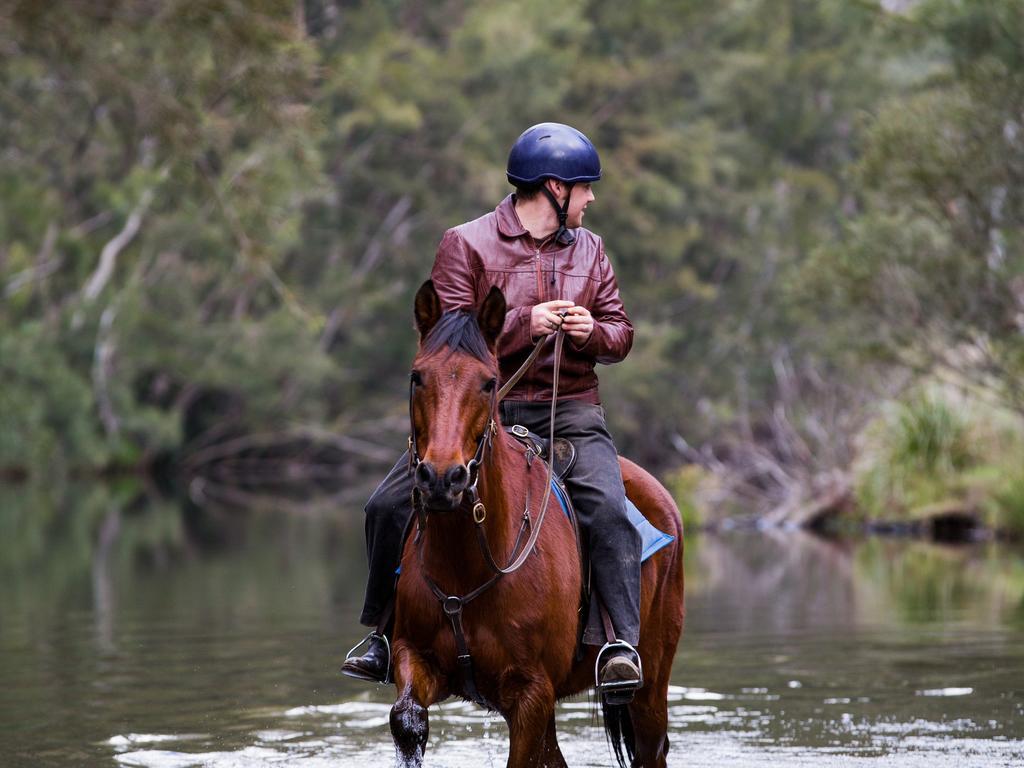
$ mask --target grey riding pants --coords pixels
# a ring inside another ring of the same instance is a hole
[[[555,426],[556,435],[571,440],[577,448],[577,462],[565,482],[575,507],[592,562],[593,585],[607,608],[618,638],[635,645],[639,642],[640,563],[641,547],[640,536],[627,517],[622,479],[616,450],[606,427],[603,408],[571,399],[558,402]],[[404,531],[411,515],[412,476],[408,472],[408,454],[401,457],[367,502],[365,524],[369,574],[363,611],[360,620],[364,625],[375,626],[394,594],[396,579],[395,573],[401,557]],[[505,400],[500,405],[503,425],[520,424],[545,437],[548,433],[550,403]],[[584,640],[591,644],[603,644],[605,638],[589,630]]]

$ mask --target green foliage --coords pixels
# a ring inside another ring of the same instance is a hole
[[[899,407],[892,440],[890,458],[893,463],[909,469],[930,472],[945,472],[964,469],[971,462],[972,454],[966,422],[960,413],[936,396],[925,394]]]
[[[696,465],[684,465],[668,473],[663,479],[664,483],[674,499],[679,509],[685,533],[690,534],[698,532],[706,522],[706,514],[702,508],[699,495],[702,482],[706,480],[706,472]]]
[[[796,450],[769,449],[824,468],[846,462],[859,418],[897,363],[924,375],[942,365],[1019,408],[1024,401],[1024,344],[1021,340],[1024,200],[1024,56],[1014,31],[1024,24],[1019,2],[928,0],[895,15],[872,3],[750,0],[610,2],[338,3],[307,1],[7,4],[0,34],[0,363],[4,373],[0,466],[133,464],[181,444],[183,412],[197,391],[226,391],[244,404],[246,430],[263,431],[313,424],[401,448],[403,380],[414,346],[409,307],[444,229],[490,210],[509,190],[502,175],[506,151],[521,129],[551,118],[581,126],[600,147],[605,175],[587,219],[605,241],[638,334],[630,360],[600,374],[613,430],[623,451],[654,467],[679,464],[665,446],[789,438]],[[954,426],[917,413],[891,432],[909,474],[973,472],[943,439]]]
[[[34,321],[0,335],[0,421],[0,466],[18,466],[27,461],[45,473],[64,471],[67,462],[74,460],[96,467],[103,466],[109,455],[95,416],[91,387],[68,363],[63,349],[52,343],[41,324]]]
[[[807,278],[814,291],[826,291],[836,303],[844,330],[867,354],[885,356],[924,371],[940,366],[987,389],[1012,407],[1023,412],[1024,338],[1020,331],[1022,299],[1020,274],[1024,273],[1024,187],[1020,182],[1024,168],[1024,127],[1019,120],[1024,104],[1024,57],[1016,30],[1024,26],[1024,6],[999,0],[971,3],[936,0],[915,5],[905,30],[893,36],[906,51],[927,51],[928,57],[907,89],[882,100],[875,116],[867,122],[862,157],[853,165],[851,178],[861,190],[863,209],[847,220],[839,243],[821,243]]]
[[[859,473],[858,500],[861,507],[870,516],[886,519],[902,516],[915,517],[916,510],[957,497],[962,498],[965,490],[961,473],[976,461],[967,422],[962,415],[938,395],[926,392],[913,395],[907,402],[895,404],[888,414],[867,430],[867,444],[861,454],[861,469]]]
[[[995,493],[995,501],[1001,513],[1000,518],[1003,527],[1018,537],[1024,537],[1024,471],[1009,472],[1000,490]]]
[[[979,515],[982,521],[1001,530],[1021,533],[1022,485],[1019,457],[1024,453],[1024,426],[1016,414],[984,404],[949,389],[934,387],[914,392],[904,401],[891,404],[864,433],[856,471],[856,490],[860,508],[867,516],[886,519],[916,518],[941,509]]]
[[[279,275],[299,241],[304,201],[316,192],[319,178],[316,123],[308,118],[315,49],[294,29],[293,4],[273,1],[253,4],[171,2],[150,8],[73,3],[15,4],[0,40],[11,52],[0,66],[0,143],[13,149],[0,157],[0,188],[9,193],[0,212],[0,339],[6,371],[0,465],[40,468],[54,460],[80,466],[136,463],[147,453],[176,445],[181,414],[153,407],[152,397],[138,386],[155,375],[180,389],[240,384],[259,415],[281,412],[288,398],[309,402],[308,390],[322,387],[329,364],[317,346],[315,331],[322,319]],[[282,388],[282,371],[298,372],[296,384]]]

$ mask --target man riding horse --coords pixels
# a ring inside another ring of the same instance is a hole
[[[445,232],[430,275],[444,310],[477,309],[495,284],[504,294],[508,309],[497,347],[502,382],[508,379],[523,363],[538,340],[563,328],[567,337],[559,384],[555,433],[574,442],[578,458],[566,481],[590,553],[594,586],[609,615],[619,645],[604,655],[599,680],[621,688],[640,685],[639,655],[632,649],[639,641],[641,539],[628,518],[619,461],[601,409],[595,364],[622,361],[632,346],[633,328],[620,299],[616,279],[600,238],[581,226],[585,209],[595,198],[591,185],[602,177],[598,153],[584,133],[560,123],[543,123],[527,129],[511,147],[506,176],[516,189],[493,212]],[[385,681],[390,658],[387,635],[404,535],[410,516],[413,482],[408,455],[401,458],[366,504],[365,530],[370,571],[361,623],[376,628],[363,655],[348,658],[341,671],[354,678]],[[501,403],[501,421],[547,435],[552,387],[553,351],[548,346]],[[602,646],[608,637],[589,627],[583,637],[586,644]]]

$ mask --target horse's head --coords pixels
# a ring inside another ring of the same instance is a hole
[[[461,504],[463,494],[475,479],[476,462],[481,460],[497,417],[495,413],[498,369],[495,348],[504,323],[506,303],[501,290],[494,286],[477,312],[458,310],[442,313],[440,301],[432,282],[428,280],[418,291],[415,300],[415,318],[420,340],[411,375],[410,412],[414,457],[419,459],[415,471],[415,482],[428,508],[436,510],[452,510]]]

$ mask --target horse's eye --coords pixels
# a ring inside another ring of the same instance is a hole
[[[411,382],[415,385],[420,387],[423,383],[422,378],[420,372],[416,370],[412,370],[410,376]]]
[[[497,378],[493,378],[486,382],[482,389],[485,393],[491,393],[495,389]]]

